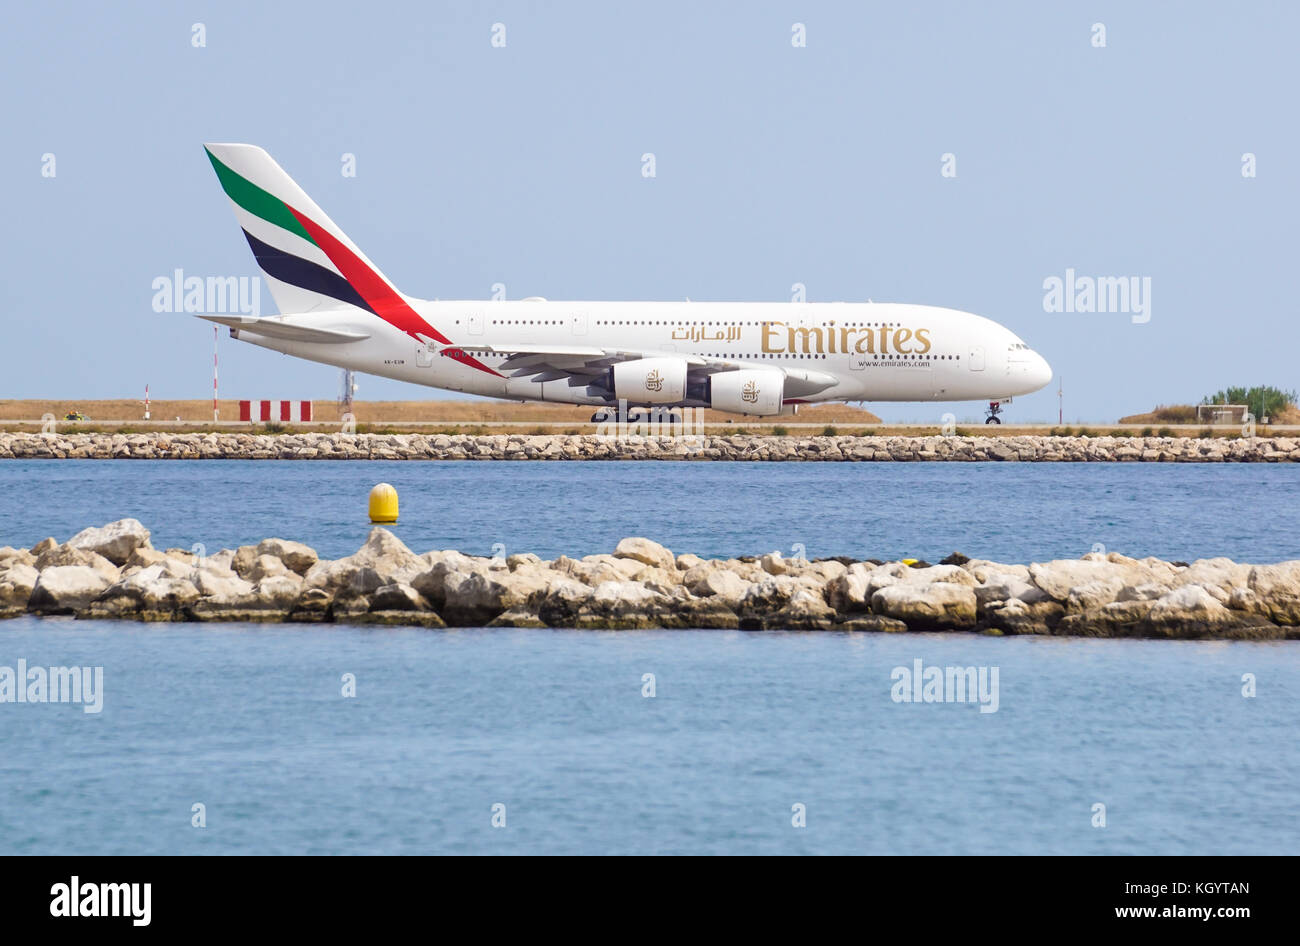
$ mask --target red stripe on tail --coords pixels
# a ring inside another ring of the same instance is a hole
[[[306,230],[312,239],[326,254],[349,283],[382,319],[419,341],[418,334],[422,334],[444,345],[452,345],[449,339],[433,327],[409,306],[401,296],[347,247],[296,209],[289,207],[290,211]],[[456,360],[496,376],[500,374],[471,356],[457,350]]]

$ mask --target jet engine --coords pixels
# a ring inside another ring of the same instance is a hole
[[[615,397],[631,404],[680,404],[686,398],[687,364],[684,359],[668,357],[656,357],[616,363],[612,369],[612,385]]]
[[[726,412],[753,415],[774,415],[783,413],[784,372],[767,369],[742,369],[734,371],[716,373],[710,376],[709,404],[712,408]]]

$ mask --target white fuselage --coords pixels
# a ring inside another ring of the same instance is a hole
[[[725,303],[695,302],[408,301],[413,309],[452,342],[451,346],[423,344],[377,316],[352,307],[289,317],[285,321],[366,334],[366,339],[338,344],[272,338],[235,328],[231,334],[252,343],[306,359],[427,386],[499,398],[593,404],[609,400],[563,380],[514,379],[505,363],[511,346],[540,349],[579,346],[669,356],[695,356],[745,367],[780,368],[792,376],[833,376],[833,384],[807,396],[786,397],[787,403],[830,401],[925,401],[1004,400],[1041,389],[1052,379],[1049,364],[1008,329],[985,317],[946,308],[892,303]],[[472,354],[480,366],[468,364],[456,353],[461,345],[479,349]]]

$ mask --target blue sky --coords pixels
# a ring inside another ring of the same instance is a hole
[[[1296,218],[1300,8],[1293,4],[1101,3],[257,3],[24,4],[7,12],[0,53],[7,107],[0,173],[5,209],[1,397],[129,397],[202,398],[211,395],[211,327],[186,315],[153,312],[151,281],[161,275],[256,275],[257,269],[200,146],[209,140],[262,144],[404,292],[427,298],[487,298],[499,281],[510,298],[788,300],[797,281],[813,301],[876,299],[944,305],[981,313],[1008,325],[1048,358],[1065,384],[1065,420],[1106,421],[1162,403],[1193,401],[1230,383],[1297,387]],[[333,397],[339,372],[222,338],[223,397]],[[1124,313],[1045,313],[1043,281],[1070,268],[1081,275],[1150,277],[1151,320],[1141,325]],[[362,376],[359,398],[445,398],[444,392]],[[1012,420],[1056,419],[1055,385],[1006,409]],[[933,421],[947,405],[871,405],[885,419]],[[807,47],[792,47],[792,24],[806,24]],[[1244,152],[1256,154],[1257,177],[1242,177]],[[956,178],[940,175],[943,154],[956,156]],[[655,153],[656,177],[641,176],[644,152]],[[493,23],[505,24],[506,47],[491,46]],[[356,177],[342,176],[342,154],[356,155]],[[205,24],[206,47],[191,45],[193,23]],[[1093,23],[1105,24],[1106,48],[1093,47]],[[43,155],[55,155],[55,177],[42,177]]]

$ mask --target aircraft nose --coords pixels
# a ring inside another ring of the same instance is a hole
[[[1032,390],[1038,390],[1050,383],[1053,376],[1053,372],[1049,363],[1038,353],[1033,352],[1031,361],[1027,367],[1028,380],[1033,386]]]

